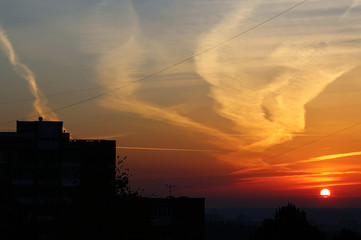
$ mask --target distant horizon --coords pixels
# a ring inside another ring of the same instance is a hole
[[[330,226],[334,226],[333,231],[336,231],[335,227],[337,226],[338,230],[340,230],[345,227],[344,224],[348,222],[353,222],[357,224],[352,227],[356,230],[361,233],[361,208],[304,208],[296,206],[296,207],[305,212],[307,219],[313,224],[317,226],[321,226],[322,228],[330,230]],[[261,224],[265,218],[274,218],[275,213],[278,208],[206,208],[206,221],[211,221],[216,219],[224,221],[224,222],[237,221],[237,218],[241,217],[240,221],[244,221],[245,223],[250,222]],[[287,205],[283,205],[282,207]]]

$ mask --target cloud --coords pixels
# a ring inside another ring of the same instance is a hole
[[[207,126],[179,113],[176,106],[164,107],[140,99],[137,95],[137,91],[141,86],[141,82],[136,82],[142,78],[144,66],[149,56],[149,51],[144,48],[144,44],[141,40],[143,36],[141,27],[139,25],[139,19],[131,1],[124,1],[120,3],[113,1],[105,1],[95,9],[83,45],[84,50],[93,54],[96,56],[96,81],[106,89],[111,90],[115,88],[120,88],[116,92],[109,94],[99,101],[105,107],[118,111],[125,112],[134,112],[145,118],[154,119],[165,122],[209,135],[213,137],[213,142],[218,145],[220,141],[226,146],[235,141],[235,138],[219,130]],[[125,21],[126,26],[118,26],[124,24]]]
[[[30,69],[30,68],[19,60],[11,43],[4,29],[0,23],[0,47],[7,56],[10,63],[13,67],[16,73],[21,77],[27,81],[30,90],[35,99],[33,105],[35,111],[37,115],[42,116],[46,115],[49,120],[59,120],[56,114],[52,112],[52,111],[47,105],[47,101],[46,99],[38,87],[34,73]]]
[[[347,167],[342,168],[338,167],[336,171],[328,165],[325,168],[309,167],[302,165],[302,169],[297,170],[291,167],[300,164],[311,163],[315,163],[330,160],[355,156],[360,156],[361,152],[350,152],[348,153],[333,154],[321,156],[299,161],[295,161],[282,164],[267,164],[260,159],[249,161],[255,163],[253,166],[251,165],[226,173],[223,175],[233,176],[243,182],[245,181],[250,183],[261,182],[267,182],[284,186],[288,186],[290,189],[303,188],[313,188],[328,185],[332,185],[330,186],[361,184],[358,180],[361,173],[358,167],[349,168]]]
[[[305,127],[305,105],[320,94],[327,86],[343,74],[347,72],[358,64],[357,59],[352,56],[352,52],[342,49],[344,58],[342,62],[337,56],[342,51],[336,46],[314,44],[325,36],[323,36],[313,34],[312,39],[306,39],[290,36],[283,36],[282,40],[276,37],[264,40],[265,34],[258,39],[254,35],[251,42],[241,39],[235,39],[224,46],[208,52],[196,58],[196,70],[210,86],[210,95],[216,103],[214,109],[222,116],[234,122],[234,131],[251,136],[246,138],[247,144],[243,149],[256,150],[263,150],[268,147],[291,140],[295,135],[303,132]],[[198,52],[201,52],[218,42],[221,42],[236,31],[248,24],[247,19],[257,8],[256,4],[249,8],[240,4],[235,6],[233,13],[228,14],[225,18],[199,39]],[[248,61],[254,57],[258,61]],[[261,51],[262,58],[257,58]],[[308,27],[303,27],[306,32]]]
[[[95,55],[96,81],[107,90],[119,89],[99,100],[102,106],[121,112],[133,112],[145,118],[158,120],[209,136],[210,142],[235,152],[246,150],[261,151],[268,147],[288,141],[301,134],[305,128],[305,105],[320,94],[326,87],[357,64],[357,57],[349,57],[353,51],[329,44],[328,37],[315,31],[307,18],[302,19],[298,22],[280,20],[276,23],[252,32],[253,36],[233,40],[217,48],[200,55],[193,61],[187,62],[187,67],[195,67],[196,72],[209,86],[209,95],[214,101],[214,111],[220,116],[232,122],[232,126],[213,128],[204,121],[197,121],[186,113],[187,104],[161,104],[146,100],[139,95],[140,90],[144,90],[144,81],[137,81],[147,75],[147,71],[154,72],[165,67],[156,64],[177,62],[167,53],[170,46],[175,53],[173,42],[163,38],[155,39],[159,34],[159,30],[152,32],[154,25],[146,23],[147,29],[143,29],[144,23],[149,17],[140,16],[130,0],[121,2],[106,0],[95,8],[91,15],[84,39],[83,49]],[[211,20],[220,19],[210,30],[199,28],[205,33],[200,36],[193,52],[199,53],[252,26],[257,16],[274,16],[276,9],[272,12],[258,1],[228,1],[226,11]],[[306,26],[296,26],[309,37],[300,37],[293,28],[301,22]],[[232,153],[221,159],[232,158],[237,155]],[[157,80],[152,78],[145,81],[153,83]],[[344,56],[339,57],[341,51]]]

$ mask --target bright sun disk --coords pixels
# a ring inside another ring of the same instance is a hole
[[[329,189],[322,189],[320,193],[321,196],[324,197],[328,197],[332,194],[331,193]]]

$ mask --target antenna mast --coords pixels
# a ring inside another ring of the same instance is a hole
[[[168,186],[169,192],[169,196],[167,197],[172,198],[173,197],[172,194],[172,189],[177,186],[175,185],[166,184],[167,188]]]

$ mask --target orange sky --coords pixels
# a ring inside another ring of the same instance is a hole
[[[168,195],[166,184],[175,184],[174,195],[206,197],[208,206],[278,206],[290,200],[304,207],[361,207],[361,168],[360,162],[361,119],[359,94],[361,90],[360,35],[361,6],[359,0],[273,1],[192,0],[187,1],[163,0],[141,1],[66,1],[62,3],[20,0],[17,4],[7,0],[0,3],[0,103],[1,131],[14,131],[16,118],[34,120],[40,113],[47,120],[61,119],[74,138],[104,138],[117,140],[118,155],[128,157],[127,162],[132,174],[133,185],[144,189],[145,194]],[[332,198],[321,199],[318,194],[323,187],[330,187]]]

